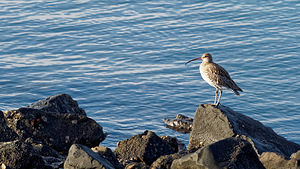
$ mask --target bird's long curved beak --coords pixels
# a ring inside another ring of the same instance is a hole
[[[196,58],[189,61],[185,63],[185,65],[193,61],[197,60],[201,60],[201,57],[197,58]]]

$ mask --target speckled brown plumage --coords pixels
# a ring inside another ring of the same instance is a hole
[[[186,64],[192,61],[201,59],[203,60],[199,67],[200,73],[203,79],[212,86],[216,88],[216,93],[215,100],[214,104],[218,105],[220,102],[221,97],[223,88],[224,89],[231,89],[235,94],[239,96],[239,91],[242,91],[242,89],[238,87],[236,83],[232,80],[229,74],[224,68],[217,64],[213,62],[212,56],[208,53],[204,53],[201,57],[193,59],[187,62]],[[220,90],[220,93],[218,101],[217,103],[217,97]]]

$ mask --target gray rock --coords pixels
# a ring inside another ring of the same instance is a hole
[[[14,140],[16,141],[6,142],[0,142],[0,152],[1,156],[0,157],[0,164],[1,164],[8,168],[17,169],[24,169],[28,168],[33,169],[40,169],[47,168],[45,165],[43,160],[40,155],[36,153],[30,144],[25,143],[18,140]]]
[[[276,152],[283,155],[288,158],[293,153],[300,149],[300,145],[286,140],[286,139],[278,135],[269,127],[264,126],[262,123],[251,118],[236,112],[227,107],[220,105],[217,109],[214,105],[206,104],[201,104],[195,113],[194,121],[193,125],[193,129],[190,135],[190,139],[188,149],[191,150],[195,150],[201,147],[201,145],[207,145],[215,142],[222,139],[230,137],[240,137],[249,141],[252,145],[254,149],[259,155],[265,152]]]
[[[98,147],[93,147],[92,150],[97,153],[104,158],[110,162],[114,167],[114,168],[118,169],[122,169],[124,168],[119,162],[114,154],[111,149],[103,146],[96,146]]]
[[[143,162],[149,165],[161,156],[175,153],[173,149],[167,142],[163,140],[159,137],[153,132],[149,131],[145,131],[143,134],[139,134],[132,137],[132,138],[128,139],[118,142],[117,147],[115,151],[115,153],[118,159],[121,159],[126,161]]]
[[[2,111],[0,111],[0,134],[1,132],[0,142],[5,142],[12,141],[18,138],[18,136],[12,129],[8,127]]]
[[[114,169],[113,165],[104,158],[87,147],[79,144],[74,144],[70,147],[67,158],[64,164],[64,169]]]
[[[267,169],[299,169],[300,167],[299,161],[295,159],[287,159],[283,156],[277,153],[271,152],[263,152],[261,156],[260,155],[260,160]]]
[[[52,96],[51,96],[43,100],[41,100],[28,106],[28,108],[31,108],[41,110],[47,112],[51,112],[63,114],[67,113],[70,114],[86,115],[85,111],[81,108],[78,105],[77,101],[73,100],[71,96],[67,94],[58,94],[60,95]]]
[[[222,140],[206,146],[200,149],[193,153],[187,155],[179,159],[173,161],[171,168],[174,169],[197,169],[195,168],[204,169],[221,169],[225,168],[236,169],[264,169],[264,167],[259,160],[257,155],[253,149],[250,143],[242,139],[238,138],[229,138]]]
[[[177,154],[172,154],[159,157],[156,161],[154,161],[150,167],[150,169],[170,169],[171,167],[172,162],[176,159],[178,159],[182,157],[184,155],[180,154],[176,153]]]
[[[22,139],[32,138],[34,142],[41,143],[49,146],[59,152],[66,153],[71,145],[75,143],[82,144],[91,147],[98,146],[100,142],[104,140],[106,135],[104,134],[101,126],[93,120],[85,116],[74,114],[68,114],[48,113],[40,110],[29,108],[21,108],[19,109],[5,112],[5,117],[6,117],[8,126],[14,130]]]

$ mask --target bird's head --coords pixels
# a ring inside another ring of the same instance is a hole
[[[212,62],[212,55],[208,53],[204,53],[201,57],[193,59],[185,63],[186,64],[187,64],[193,61],[198,60],[203,60],[203,62]]]
[[[203,61],[204,62],[212,62],[212,55],[208,53],[204,53],[201,57],[201,58]]]

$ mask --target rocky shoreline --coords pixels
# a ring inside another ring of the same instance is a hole
[[[108,148],[99,145],[106,137],[102,127],[92,119],[88,118],[84,110],[79,107],[76,101],[67,94],[60,94],[37,102],[25,107],[4,112],[0,111],[0,130],[2,134],[0,138],[0,161],[1,169],[44,169],[55,169],[59,168],[72,169],[88,168],[123,169],[155,169],[210,168],[254,168],[300,168],[300,145],[289,141],[278,135],[270,128],[265,126],[261,123],[224,106],[215,107],[214,105],[206,104],[201,104],[195,113],[194,119],[188,118],[181,115],[174,120],[164,119],[165,123],[191,133],[188,148],[174,137],[166,136],[157,136],[154,132],[150,131],[135,135],[128,139],[119,141],[114,151]]]

